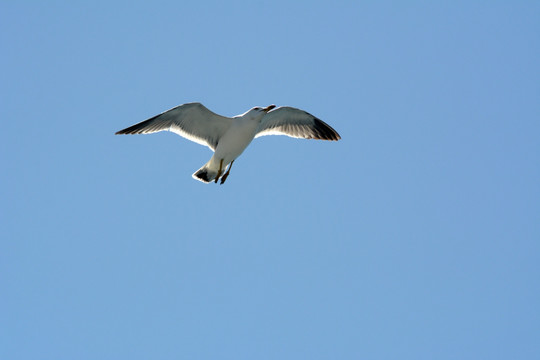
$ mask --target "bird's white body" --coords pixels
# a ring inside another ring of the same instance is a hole
[[[339,134],[327,124],[310,114],[302,110],[290,107],[281,107],[274,109],[276,105],[271,105],[265,108],[255,107],[243,114],[231,118],[222,116],[214,113],[199,103],[188,103],[176,107],[139,123],[117,132],[116,134],[145,134],[163,131],[172,131],[190,140],[209,147],[215,153],[206,164],[193,174],[193,178],[203,182],[218,181],[221,177],[221,185],[227,179],[234,161],[256,137],[267,135],[285,135],[296,138],[317,139],[336,141],[340,139]]]
[[[207,170],[207,181],[215,180],[215,177],[228,166],[238,157],[239,157],[255,137],[257,129],[264,114],[251,110],[244,114],[234,117],[230,126],[220,139],[213,155],[207,164],[193,174],[193,179],[202,180],[196,175],[202,170]]]

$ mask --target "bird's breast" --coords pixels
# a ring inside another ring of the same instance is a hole
[[[254,137],[258,125],[254,122],[238,122],[232,124],[228,131],[223,135],[219,141],[214,155],[219,158],[223,158],[227,161],[231,161],[238,157],[251,142]]]

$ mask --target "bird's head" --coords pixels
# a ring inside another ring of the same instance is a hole
[[[272,104],[264,108],[260,107],[255,107],[246,112],[243,116],[245,116],[251,118],[255,120],[259,120],[268,112],[276,107],[276,106]]]

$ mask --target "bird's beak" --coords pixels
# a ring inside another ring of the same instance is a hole
[[[275,105],[273,105],[273,104],[263,109],[263,111],[267,113],[268,112],[277,106]]]

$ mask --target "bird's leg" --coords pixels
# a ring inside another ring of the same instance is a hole
[[[220,162],[220,166],[216,177],[215,178],[215,183],[217,183],[222,173],[223,159],[221,159]]]
[[[226,180],[229,175],[231,168],[234,162],[234,159],[230,164],[227,171],[221,179],[220,185],[222,185]]]

